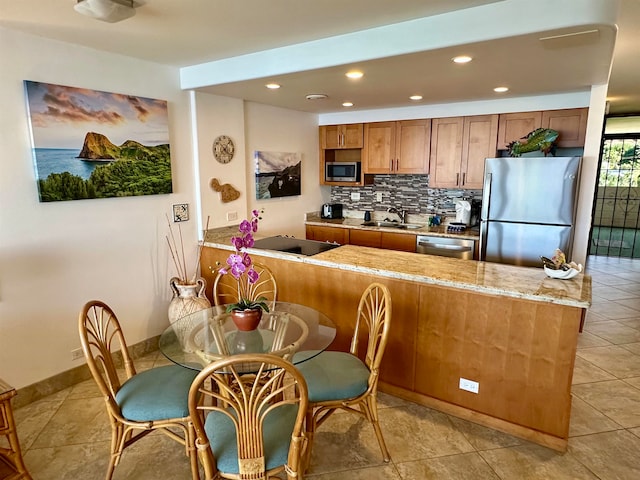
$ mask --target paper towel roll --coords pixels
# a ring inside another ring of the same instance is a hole
[[[470,226],[471,207],[471,203],[467,201],[461,200],[456,202],[455,208],[456,210],[456,222],[464,223],[465,225]]]

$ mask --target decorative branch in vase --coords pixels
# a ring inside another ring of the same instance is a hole
[[[196,263],[193,269],[193,274],[189,277],[186,265],[186,260],[183,237],[180,224],[178,227],[178,240],[177,240],[167,215],[167,221],[169,229],[169,233],[166,237],[167,242],[172,259],[177,272],[177,276],[172,277],[169,282],[172,290],[173,297],[170,303],[168,313],[170,323],[174,323],[178,319],[196,311],[211,307],[211,305],[205,294],[206,283],[205,279],[199,276],[199,265],[204,245],[204,240],[198,242],[198,246],[196,258]],[[204,234],[206,235],[209,224],[209,218],[208,216]]]

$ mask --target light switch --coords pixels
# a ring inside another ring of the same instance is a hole
[[[376,201],[378,202],[382,202],[383,200],[383,193],[381,192],[377,192],[376,195]]]
[[[351,195],[351,200],[354,201],[359,201],[360,199],[360,192],[352,192]]]

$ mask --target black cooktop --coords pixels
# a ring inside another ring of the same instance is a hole
[[[274,236],[256,240],[255,239],[254,248],[264,249],[311,256],[340,246],[339,244],[310,240],[281,236]]]

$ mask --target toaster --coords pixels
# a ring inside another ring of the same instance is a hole
[[[343,204],[337,203],[326,203],[322,205],[321,214],[321,218],[326,219],[339,219],[343,218]]]

